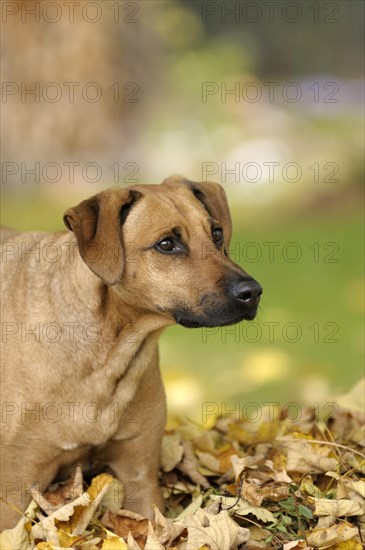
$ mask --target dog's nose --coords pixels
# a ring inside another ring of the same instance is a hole
[[[236,299],[240,300],[243,304],[249,308],[255,306],[258,302],[263,290],[260,284],[256,281],[252,279],[253,280],[243,280],[235,284],[232,290],[234,295]]]

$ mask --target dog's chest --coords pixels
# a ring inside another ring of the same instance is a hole
[[[67,397],[66,430],[66,437],[62,439],[61,447],[64,452],[71,451],[87,446],[93,447],[103,445],[112,438],[121,439],[130,437],[138,432],[138,395],[140,380],[145,374],[149,366],[152,347],[145,343],[139,347],[143,347],[143,353],[135,353],[132,360],[124,365],[126,358],[119,358],[120,369],[114,369],[113,360],[117,364],[119,359],[113,358],[92,376],[73,386]]]
[[[70,422],[66,434],[66,436],[61,446],[62,450],[67,451],[71,451],[86,446],[92,447],[105,444],[109,440],[119,434],[122,438],[131,436],[131,432],[135,432],[134,427],[134,420],[137,415],[138,407],[133,399],[132,391],[126,402],[120,401],[116,398],[104,406],[92,401],[85,401],[74,404]]]

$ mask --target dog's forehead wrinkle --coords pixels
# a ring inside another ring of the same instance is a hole
[[[181,230],[182,230],[181,226],[175,226],[177,227],[173,227],[171,231],[172,231],[173,234],[177,237],[181,237]]]
[[[160,200],[160,204],[166,204],[168,207],[172,215],[176,214],[180,215],[183,219],[189,223],[191,223],[191,218],[192,208],[190,203],[184,201],[184,193],[182,197],[172,193],[166,193],[161,196]]]
[[[207,212],[204,206],[200,201],[195,201],[192,205],[191,201],[182,202],[181,199],[174,196],[172,199],[172,203],[174,208],[171,213],[174,216],[175,211],[184,221],[183,228],[189,233],[191,233],[190,227],[193,229],[193,234],[199,233],[199,227],[201,227],[205,235],[210,236],[211,228],[216,222],[211,216],[207,216]],[[184,188],[184,192],[189,198],[190,192],[188,188]]]
[[[186,200],[191,194],[189,189],[184,188],[182,195],[171,192],[164,191],[160,193],[150,194],[146,194],[143,199],[137,202],[127,218],[127,229],[128,235],[133,235],[133,238],[141,238],[141,230],[143,233],[142,239],[146,239],[152,241],[163,237],[173,233],[177,229],[181,237],[190,240],[195,236],[205,240],[211,238],[211,220],[203,206],[198,200],[193,202]]]

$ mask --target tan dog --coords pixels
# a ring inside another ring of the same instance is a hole
[[[164,327],[177,323],[188,327],[221,326],[254,318],[262,288],[229,258],[227,252],[231,235],[231,221],[224,191],[217,183],[193,183],[178,177],[172,177],[157,185],[137,185],[126,189],[112,188],[88,199],[65,213],[64,221],[70,231],[53,234],[31,232],[22,234],[5,228],[2,239],[3,296],[2,301],[2,418],[1,483],[3,500],[23,511],[30,499],[29,490],[33,484],[42,491],[70,465],[81,462],[86,470],[108,465],[121,481],[133,488],[124,506],[151,518],[153,502],[163,508],[158,486],[159,455],[165,420],[165,397],[158,364],[157,341]],[[10,506],[2,504],[2,528],[15,525],[20,516]]]

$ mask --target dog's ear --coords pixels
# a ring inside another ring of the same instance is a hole
[[[187,182],[194,195],[204,206],[212,218],[214,218],[222,224],[224,232],[224,240],[227,247],[228,247],[231,239],[232,231],[232,223],[227,200],[226,194],[222,186],[216,183],[206,182],[199,183],[193,182]]]
[[[109,189],[83,201],[78,205],[66,211],[63,218],[66,227],[75,233],[80,254],[87,266],[100,278],[109,285],[114,285],[120,280],[123,273],[125,256],[123,244],[122,226],[132,205],[142,195],[137,191],[126,189]]]

